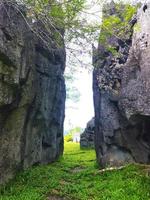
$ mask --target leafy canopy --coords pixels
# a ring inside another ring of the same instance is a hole
[[[60,1],[54,0],[21,0],[28,8],[28,13],[30,17],[40,20],[45,26],[47,29],[47,24],[50,24],[56,31],[57,33],[57,28],[64,30],[67,32],[67,30],[72,30],[71,33],[75,27],[76,29],[80,28],[82,26],[78,15],[84,8],[85,0],[58,0]],[[70,38],[72,37],[70,36],[69,36]]]
[[[114,54],[117,53],[116,48],[115,46],[111,45],[109,45],[109,39],[113,36],[118,39],[120,39],[122,42],[127,43],[124,41],[130,37],[131,33],[131,28],[132,24],[131,21],[136,13],[137,11],[138,5],[134,6],[127,4],[117,3],[119,4],[115,4],[115,12],[111,14],[108,12],[104,13],[100,36],[99,38],[100,44],[102,44],[106,49]]]

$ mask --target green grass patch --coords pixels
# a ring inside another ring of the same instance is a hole
[[[150,200],[150,177],[144,174],[141,167],[130,165],[121,170],[111,171],[107,171],[100,174],[95,159],[95,150],[80,150],[79,144],[71,143],[65,143],[65,149],[64,156],[58,161],[54,163],[49,165],[39,166],[33,167],[17,175],[17,177],[4,187],[1,190],[0,200],[46,200],[48,196],[52,195],[65,197],[66,199],[83,200]]]

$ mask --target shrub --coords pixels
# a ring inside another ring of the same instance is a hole
[[[70,133],[68,133],[68,134],[64,136],[64,141],[67,142],[72,142],[73,140],[73,135]]]

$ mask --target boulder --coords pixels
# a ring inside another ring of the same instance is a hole
[[[131,24],[128,36],[124,39],[123,41],[113,35],[108,39],[115,44],[119,54],[114,56],[113,54],[100,43],[98,48],[93,55],[93,62],[95,66],[93,74],[94,105],[95,109],[95,142],[97,159],[101,167],[114,166],[118,166],[134,162],[150,164],[150,78],[150,66],[149,68],[150,59],[150,4],[146,4],[139,9],[136,17],[130,22]],[[115,9],[112,9],[114,15]]]
[[[49,34],[40,22],[33,23],[27,18],[25,7],[12,1],[2,1],[0,4],[0,184],[5,182],[14,176],[14,175],[18,170],[27,168],[32,165],[43,163],[49,163],[55,161],[63,152],[63,128],[65,101],[65,87],[63,74],[65,66],[65,50],[63,45],[58,47],[52,35],[49,35],[48,39],[44,41],[38,34],[38,27],[45,34]],[[58,29],[62,35],[63,35],[62,31]],[[51,31],[54,35],[54,30]]]
[[[95,124],[95,120],[93,117],[87,124],[87,125],[83,133],[81,134],[80,139],[80,147],[83,148],[94,148],[94,134]]]

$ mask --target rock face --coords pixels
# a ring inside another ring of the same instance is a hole
[[[87,125],[84,131],[81,135],[80,140],[80,147],[83,148],[94,148],[94,134],[95,124],[95,120],[93,117],[87,124]]]
[[[29,167],[29,166],[40,163],[48,163],[56,160],[63,151],[63,126],[65,102],[65,87],[63,75],[65,64],[65,52],[64,47],[57,48],[52,36],[51,40],[47,40],[47,45],[39,38],[35,32],[30,30],[35,26],[39,27],[41,24],[30,24],[30,21],[26,17],[26,13],[24,8],[6,1],[5,3],[0,3],[0,183],[3,183],[13,176],[17,170]],[[45,32],[41,25],[41,31]]]
[[[93,62],[96,67],[93,73],[93,87],[94,93],[95,115],[95,135],[97,159],[101,167],[105,167],[109,165],[114,166],[121,165],[129,162],[150,163],[150,77],[150,26],[150,4],[148,4],[143,6],[138,12],[136,19],[132,20],[131,27],[131,34],[129,34],[129,38],[125,42],[129,45],[125,45],[117,38],[111,35],[111,41],[115,42],[116,47],[119,53],[121,52],[121,56],[113,56],[104,46],[100,44],[98,50],[96,50],[93,58]],[[132,35],[132,28],[134,25],[134,30]]]

